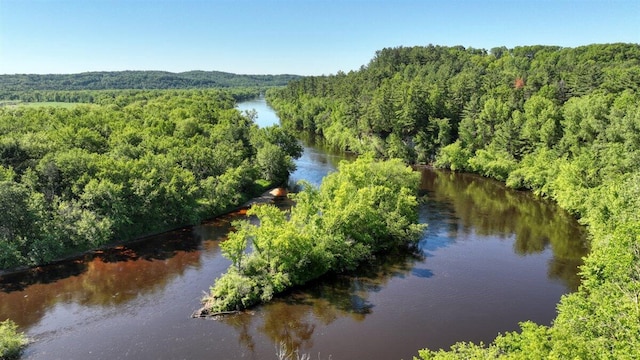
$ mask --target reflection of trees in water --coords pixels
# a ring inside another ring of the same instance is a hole
[[[520,255],[540,253],[550,246],[554,254],[549,267],[549,277],[563,280],[570,288],[575,289],[578,283],[577,268],[588,251],[586,239],[586,232],[573,217],[553,203],[535,197],[530,193],[508,189],[501,183],[470,174],[463,174],[425,169],[422,173],[422,188],[429,192],[429,197],[432,201],[449,203],[453,208],[460,224],[450,227],[456,231],[463,231],[470,235],[472,229],[476,234],[495,236],[506,238],[514,237],[514,252]]]
[[[548,275],[551,278],[562,280],[568,287],[572,291],[577,291],[580,284],[580,277],[578,274],[578,267],[583,264],[582,259],[566,259],[553,257],[549,262]]]
[[[221,318],[223,322],[233,327],[238,333],[239,342],[250,351],[254,351],[255,343],[251,335],[251,329],[255,328],[269,338],[274,345],[282,348],[286,353],[305,352],[313,347],[313,333],[319,325],[328,325],[340,318],[349,318],[355,321],[362,321],[376,306],[368,301],[369,294],[379,291],[391,278],[407,276],[412,273],[415,262],[422,260],[422,256],[413,251],[405,251],[388,255],[348,275],[330,275],[293,290],[256,309],[255,316],[246,313]]]
[[[301,350],[302,351],[306,350],[313,346],[312,338],[316,325],[307,306],[301,305],[289,304],[279,301],[270,306],[264,313],[263,323],[259,330],[270,338],[274,344],[282,344],[289,351]]]
[[[222,320],[228,325],[232,326],[238,333],[239,339],[239,343],[247,348],[251,353],[255,353],[255,343],[250,333],[251,327],[252,317],[254,316],[252,312],[250,313],[245,312],[224,317]]]
[[[200,246],[202,242],[201,234],[195,234],[188,228],[177,231],[162,234],[146,240],[115,248],[97,251],[80,258],[0,277],[0,318],[11,318],[23,329],[38,322],[46,314],[48,309],[59,303],[75,303],[87,306],[99,306],[103,307],[119,305],[130,301],[142,294],[149,294],[163,289],[170,279],[182,275],[187,268],[200,266]]]

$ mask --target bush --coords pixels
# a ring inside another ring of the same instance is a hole
[[[477,151],[475,156],[468,161],[472,171],[479,173],[487,177],[494,178],[501,181],[505,181],[511,172],[515,169],[517,165],[515,161],[508,153],[504,152],[482,149]]]
[[[6,320],[0,323],[0,359],[10,359],[17,358],[20,354],[22,349],[28,342],[28,341],[24,334],[17,331],[17,326],[12,320]]]
[[[457,139],[457,141],[442,148],[438,156],[434,165],[439,168],[448,168],[454,171],[462,171],[468,169],[468,161],[471,156],[469,150],[463,146],[461,141]]]

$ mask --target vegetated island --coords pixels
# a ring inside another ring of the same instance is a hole
[[[419,174],[398,160],[377,161],[370,157],[361,157],[352,163],[342,162],[337,171],[326,176],[318,189],[306,183],[303,190],[292,196],[296,204],[288,211],[283,211],[272,205],[260,205],[252,207],[247,214],[257,216],[260,225],[254,225],[245,220],[237,221],[233,224],[236,230],[220,245],[224,256],[233,261],[227,272],[220,276],[210,290],[210,294],[203,299],[204,307],[193,314],[197,317],[224,314],[240,310],[271,299],[275,295],[291,287],[304,284],[329,272],[341,272],[354,269],[379,254],[409,248],[416,244],[424,228],[418,221],[416,196],[419,182]]]
[[[552,199],[581,219],[591,234],[591,252],[581,268],[582,284],[577,292],[564,296],[558,305],[558,315],[550,327],[523,321],[520,332],[501,334],[490,344],[458,343],[448,351],[420,350],[419,357],[424,359],[485,358],[551,358],[618,359],[633,358],[640,354],[640,132],[640,45],[617,43],[566,48],[555,46],[496,47],[490,50],[440,46],[386,48],[377,52],[373,59],[359,70],[328,76],[307,77],[291,82],[287,87],[268,91],[267,98],[286,128],[313,134],[339,149],[361,153],[374,151],[379,157],[401,158],[410,163],[430,163],[457,171],[470,171],[503,181],[510,187],[532,190],[535,194]]]

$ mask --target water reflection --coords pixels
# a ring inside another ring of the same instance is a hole
[[[32,269],[27,271],[0,276],[0,319],[10,318],[22,328],[27,328],[39,322],[44,314],[58,304],[69,304],[73,303],[88,307],[111,307],[125,304],[141,296],[148,296],[164,288],[170,280],[183,275],[187,268],[196,269],[201,267],[202,249],[211,256],[219,252],[216,242],[203,240],[219,240],[225,237],[230,227],[231,216],[226,216],[194,228],[186,228],[162,234],[133,243],[108,249],[95,251],[78,258]]]
[[[266,127],[276,125],[280,123],[279,119],[274,111],[267,104],[263,96],[255,99],[241,102],[242,103],[237,104],[236,108],[243,113],[253,114],[255,123],[260,127]]]
[[[340,319],[350,319],[356,322],[362,322],[366,317],[374,312],[375,304],[369,301],[370,296],[384,288],[391,279],[404,277],[410,274],[427,278],[432,275],[428,269],[416,269],[416,263],[423,261],[424,257],[416,248],[388,255],[349,274],[333,274],[299,288],[294,289],[278,297],[273,301],[260,307],[254,312],[221,318],[220,320],[236,330],[239,344],[245,346],[248,351],[254,352],[256,341],[249,330],[257,329],[277,346],[283,346],[286,353],[307,352],[314,347],[314,333],[319,326],[325,327]]]
[[[319,186],[323,177],[332,172],[336,171],[340,161],[354,159],[356,155],[345,153],[335,153],[329,150],[326,146],[321,143],[316,142],[312,137],[301,140],[304,150],[303,154],[300,158],[296,160],[296,170],[291,174],[289,184],[290,188],[295,188],[295,184],[300,180],[304,180],[316,186]]]
[[[139,328],[144,334],[130,334],[139,342],[150,333],[160,337],[151,341],[158,354],[169,353],[170,342],[162,346],[167,338],[185,339],[193,349],[210,341],[212,333],[217,337],[230,335],[242,349],[257,358],[273,357],[276,345],[283,344],[286,351],[329,354],[336,358],[364,357],[368,358],[409,357],[420,347],[445,347],[456,341],[488,341],[499,331],[515,330],[518,321],[530,319],[542,323],[550,322],[559,295],[578,286],[576,267],[585,253],[584,234],[572,218],[552,204],[540,201],[525,193],[512,191],[497,183],[469,175],[427,170],[422,173],[422,189],[428,198],[420,207],[420,219],[430,224],[417,250],[381,257],[376,264],[347,275],[335,275],[294,290],[251,312],[204,324],[187,318],[203,292],[228,265],[219,255],[218,242],[225,239],[234,215],[213,220],[203,225],[166,234],[122,247],[93,253],[83,258],[0,278],[0,318],[12,318],[23,330],[36,329],[31,335],[41,340],[30,346],[28,356],[46,359],[52,345],[62,353],[67,346],[92,348],[103,342],[102,336],[76,338],[85,324],[82,316],[92,316],[107,328],[116,326],[108,320],[117,312],[126,318],[142,320],[151,302],[159,313],[154,316],[155,329]],[[220,343],[213,349],[223,358],[239,358],[236,347]],[[177,306],[185,307],[166,319],[156,315],[170,312]],[[560,280],[565,286],[552,285],[547,278]],[[119,347],[114,345],[113,354],[117,357]],[[330,159],[320,164],[334,165]],[[500,243],[510,248],[505,252]],[[168,296],[167,288],[175,289]]]
[[[250,330],[256,329],[276,345],[281,344],[288,353],[297,351],[308,353],[314,349],[317,329],[329,326],[336,321],[348,318],[359,323],[375,313],[377,304],[369,299],[372,295],[385,289],[390,281],[413,277],[428,280],[436,275],[429,265],[428,257],[440,250],[457,242],[476,241],[484,236],[499,238],[513,243],[513,251],[520,256],[537,255],[550,248],[553,254],[549,261],[548,277],[563,281],[568,288],[575,289],[579,283],[576,270],[587,250],[585,244],[585,233],[568,214],[552,204],[534,198],[529,194],[506,189],[503,185],[471,175],[450,173],[425,169],[422,174],[422,189],[428,198],[420,207],[421,219],[429,224],[429,230],[420,243],[420,251],[398,253],[384,257],[373,266],[360,269],[353,274],[332,276],[295,290],[258,309],[254,315],[245,314],[221,320],[236,329],[238,341],[252,352],[256,342]],[[410,297],[415,296],[422,291],[418,282],[412,281],[416,286],[412,292],[406,292],[398,296]],[[402,325],[388,325],[399,332]],[[474,293],[472,289],[470,294],[464,294],[462,300],[466,299]],[[503,266],[500,271],[507,273],[511,270]],[[476,252],[479,258],[483,258],[483,252]],[[456,303],[461,299],[450,299]],[[363,334],[371,330],[362,329]]]
[[[426,192],[432,201],[451,207],[457,221],[449,223],[449,239],[466,239],[474,234],[498,236],[506,240],[514,237],[513,249],[516,254],[523,256],[540,253],[550,247],[554,253],[549,265],[549,277],[563,280],[571,290],[577,289],[579,282],[577,267],[582,263],[582,259],[588,252],[585,230],[569,214],[550,202],[534,198],[530,193],[510,190],[500,183],[481,178],[475,175],[423,169],[422,175],[421,189]],[[439,209],[438,213],[443,213],[443,209]]]

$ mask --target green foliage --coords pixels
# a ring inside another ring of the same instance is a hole
[[[469,166],[468,162],[471,156],[469,150],[463,147],[462,142],[459,140],[442,148],[435,162],[434,166],[441,168],[448,168],[454,171],[462,171],[466,170]]]
[[[179,73],[156,71],[122,71],[118,72],[89,72],[74,74],[54,74],[40,75],[32,74],[0,75],[0,88],[11,91],[52,90],[93,90],[116,89],[192,89],[261,86],[265,87],[286,85],[290,81],[300,77],[295,75],[243,75],[214,71],[194,71]],[[55,101],[61,101],[59,96]]]
[[[288,213],[270,205],[255,206],[248,211],[248,215],[254,215],[259,219],[260,225],[253,225],[246,221],[235,223],[236,231],[221,245],[223,254],[232,261],[232,267],[212,285],[210,296],[204,299],[205,306],[214,312],[242,309],[260,302],[268,301],[276,294],[292,286],[303,284],[330,271],[337,272],[353,269],[376,254],[394,250],[414,244],[424,227],[417,224],[417,201],[414,194],[418,184],[418,175],[399,160],[376,162],[372,158],[362,157],[352,163],[341,163],[338,172],[328,175],[318,190],[304,183],[304,190],[293,196],[296,204]],[[247,251],[247,244],[251,244],[251,252]]]
[[[484,176],[494,178],[501,181],[505,181],[510,174],[517,166],[516,162],[509,154],[502,151],[491,148],[481,149],[476,152],[475,156],[468,160],[469,169],[474,172],[480,173]]]
[[[596,44],[576,48],[529,46],[484,50],[434,46],[389,48],[379,51],[367,66],[348,74],[304,78],[291,82],[286,88],[270,90],[267,96],[287,127],[322,135],[331,145],[358,152],[372,152],[381,157],[399,157],[407,161],[427,162],[456,171],[471,171],[504,181],[511,187],[532,190],[535,194],[548,197],[577,216],[589,227],[592,240],[591,252],[582,268],[582,284],[578,292],[564,297],[558,306],[558,316],[550,328],[524,323],[521,332],[505,334],[487,346],[463,343],[455,345],[450,352],[422,350],[421,358],[631,358],[640,353],[639,283],[638,232],[640,141],[640,44]],[[356,216],[350,224],[356,228],[361,225]],[[352,205],[345,202],[343,211],[348,211]]]
[[[8,167],[0,166],[0,181],[13,181],[15,178],[16,174],[12,167]]]
[[[295,170],[295,165],[291,157],[281,147],[270,143],[258,149],[256,157],[256,164],[260,172],[262,178],[263,178],[274,184],[280,185],[285,183],[288,178],[288,175]]]
[[[46,234],[42,224],[45,218],[41,210],[40,198],[36,194],[32,194],[24,185],[10,181],[1,181],[0,186],[0,211],[3,215],[0,224],[0,257],[0,268],[7,268],[15,267],[33,259],[38,261],[42,258],[49,258],[49,246],[38,249],[33,248],[29,245],[30,240],[40,244],[46,244]]]
[[[534,152],[525,156],[515,169],[509,172],[506,181],[507,186],[518,189],[527,189],[531,190],[537,195],[551,195],[551,185],[558,173],[558,168],[560,165],[556,152],[543,147],[538,149]]]
[[[194,223],[232,208],[263,188],[255,183],[272,184],[285,182],[293,166],[292,159],[302,153],[293,135],[277,128],[261,129],[235,109],[232,93],[215,90],[194,90],[190,91],[143,91],[94,93],[93,106],[81,105],[72,108],[22,107],[0,109],[0,211],[5,214],[0,225],[0,268],[42,264],[71,253],[97,247],[114,240],[125,240],[142,235]]]
[[[524,107],[525,120],[521,129],[521,137],[528,148],[544,147],[551,148],[557,143],[561,136],[561,130],[559,126],[560,117],[559,107],[552,101],[539,95],[534,95],[525,102]]]
[[[203,212],[207,214],[221,214],[227,209],[236,206],[245,200],[246,194],[252,187],[252,181],[257,178],[257,169],[245,161],[237,167],[227,169],[223,174],[216,176],[210,176],[200,181],[200,185],[203,195],[201,201],[204,207]],[[267,180],[265,184],[271,184]]]
[[[290,82],[286,88],[268,90],[267,97],[286,127],[321,135],[332,147],[363,153],[373,151],[385,158],[399,157],[411,162],[432,162],[440,149],[459,139],[471,154],[494,143],[516,160],[542,146],[553,149],[560,141],[566,149],[576,146],[584,139],[588,141],[606,128],[606,111],[612,98],[609,94],[636,93],[640,88],[637,78],[640,47],[636,44],[605,44],[573,48],[564,48],[548,46],[519,47],[514,49],[498,48],[496,54],[473,48],[432,46],[387,48],[377,52],[373,60],[358,71],[327,76],[307,77]],[[567,119],[576,126],[571,128],[573,139],[565,132],[570,128]],[[582,111],[587,101],[591,110]]]
[[[26,345],[28,341],[24,334],[18,332],[16,324],[10,320],[7,320],[0,322],[0,359],[11,359],[18,358],[21,352],[22,347]]]
[[[450,350],[446,351],[444,350],[434,351],[427,349],[418,350],[419,358],[414,357],[414,360],[422,359],[423,360],[444,360],[467,359],[494,359],[498,357],[494,349],[488,350],[484,347],[482,343],[478,345],[473,343],[460,342],[451,346]]]
[[[260,295],[258,292],[259,287],[256,279],[240,274],[234,269],[230,269],[225,275],[218,278],[214,286],[210,289],[212,299],[215,299],[215,303],[206,303],[206,306],[210,307],[216,311],[220,311],[239,310],[254,305],[260,301]]]
[[[566,296],[559,306],[559,314],[553,329],[554,338],[553,351],[558,357],[575,356],[583,358],[607,358],[614,359],[633,358],[640,348],[640,311],[638,307],[638,299],[640,295],[640,226],[636,223],[624,223],[616,227],[612,234],[608,235],[606,239],[597,238],[592,254],[587,258],[582,268],[583,284],[580,292]]]
[[[550,335],[550,328],[537,325],[531,322],[520,322],[521,332],[508,332],[505,334],[498,335],[494,342],[488,346],[481,343],[477,344],[461,342],[453,345],[449,351],[440,350],[436,351],[425,349],[419,351],[420,359],[427,360],[479,359],[541,359],[550,358],[551,349],[548,344],[548,339]]]
[[[594,239],[592,252],[582,268],[583,281],[581,291],[565,297],[559,306],[559,314],[552,329],[558,340],[553,342],[553,350],[560,358],[568,354],[586,358],[607,358],[616,359],[633,358],[640,348],[640,310],[638,306],[640,295],[640,219],[637,210],[640,205],[640,173],[635,172],[622,178],[612,178],[605,182],[596,190],[590,192],[587,202],[590,205],[583,219],[590,224]]]

